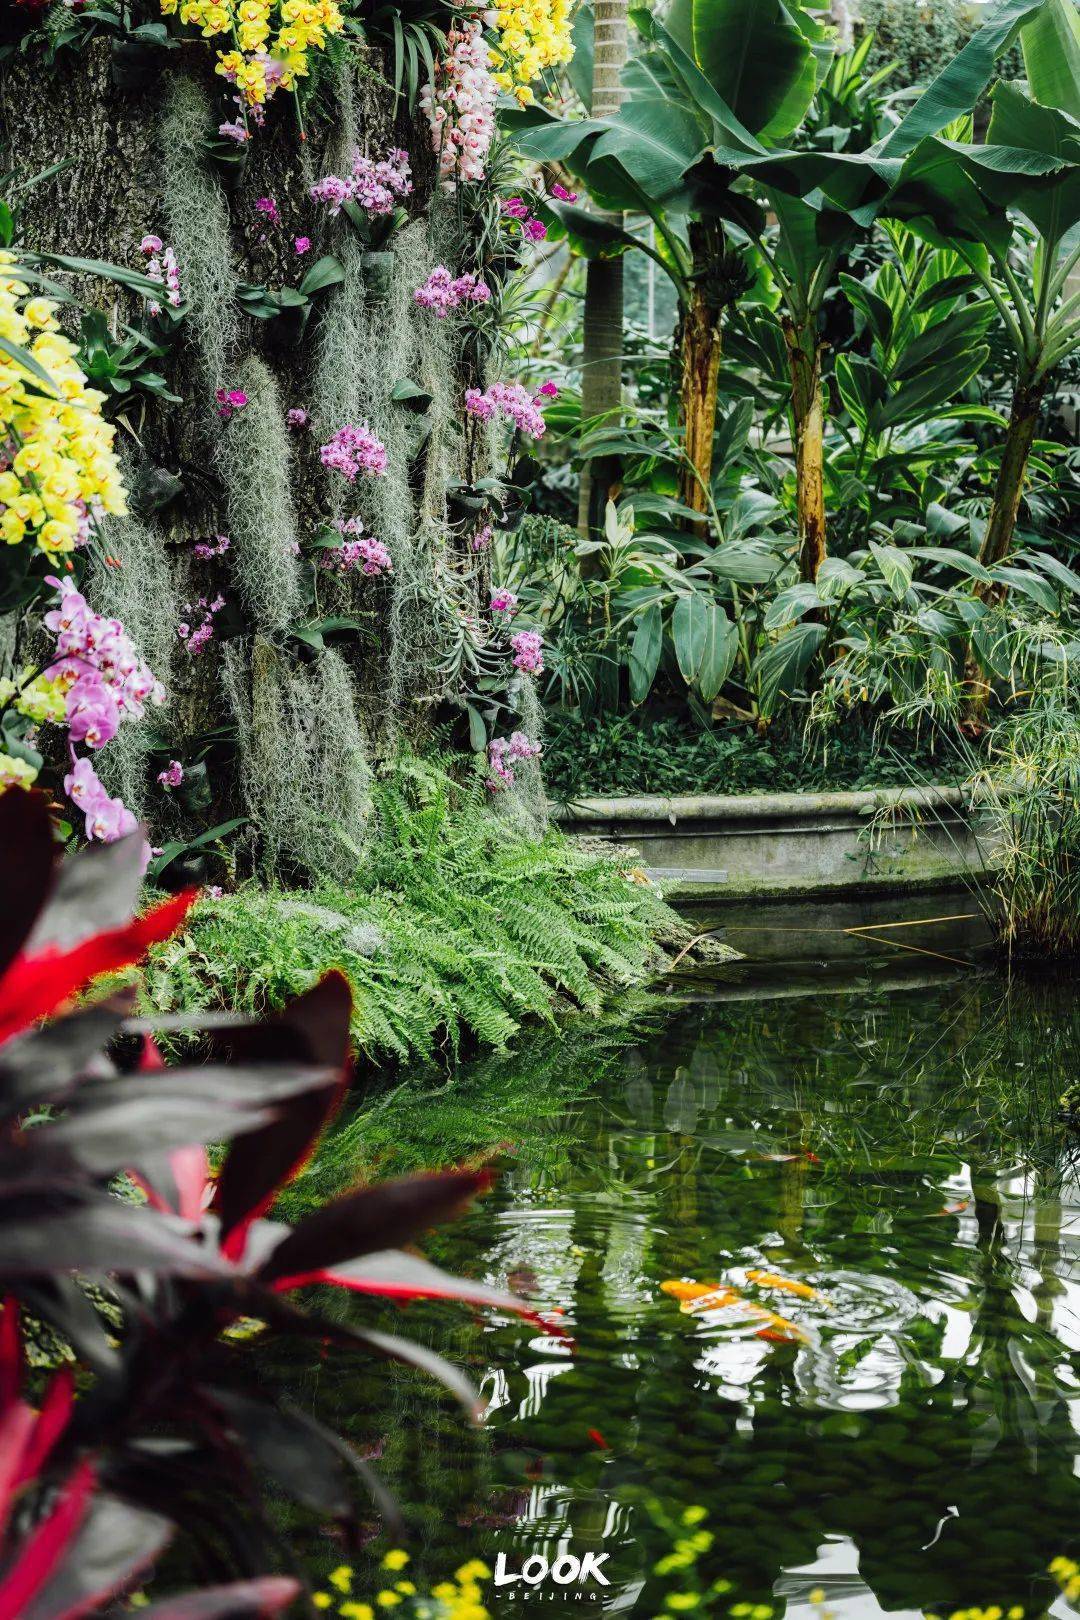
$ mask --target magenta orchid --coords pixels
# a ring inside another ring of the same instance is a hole
[[[361,474],[368,476],[384,476],[388,467],[388,454],[384,445],[366,424],[359,426],[349,424],[337,430],[328,443],[320,446],[320,458],[324,466],[341,474],[347,481],[352,482]]]
[[[447,267],[439,265],[435,268],[424,285],[416,289],[413,296],[417,304],[432,311],[438,318],[443,319],[451,312],[468,303],[485,304],[491,301],[491,292],[485,281],[469,271],[454,279]]]

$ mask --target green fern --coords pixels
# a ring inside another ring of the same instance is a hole
[[[198,905],[184,934],[153,952],[146,992],[160,1010],[230,1006],[261,1013],[278,1006],[332,966],[342,968],[355,989],[354,1033],[359,1048],[370,1057],[410,1060],[441,1054],[453,1061],[468,1044],[506,1049],[525,1020],[553,1023],[560,1006],[599,1012],[607,989],[640,983],[664,964],[662,945],[686,938],[685,928],[649,886],[633,882],[619,861],[586,850],[555,831],[533,840],[493,812],[480,779],[460,782],[443,759],[406,755],[374,785],[374,816],[381,833],[352,885],[324,881],[301,894],[249,886],[232,895]]]

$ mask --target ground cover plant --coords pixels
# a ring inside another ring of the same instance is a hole
[[[505,1048],[526,1018],[552,1022],[561,1006],[598,1014],[609,991],[633,985],[662,967],[664,941],[676,950],[691,937],[641,870],[601,853],[587,853],[553,830],[538,838],[489,811],[482,779],[463,786],[437,761],[402,761],[375,789],[381,832],[377,852],[350,885],[319,883],[296,895],[251,884],[199,906],[180,935],[152,955],[147,978],[149,1003],[156,1010],[229,1007],[260,1011],[276,1008],[333,965],[346,973],[353,991],[353,1036],[363,1053],[386,1060],[426,1059],[438,1052],[451,1061],[476,1043]]]

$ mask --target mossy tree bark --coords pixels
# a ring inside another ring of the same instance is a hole
[[[436,164],[426,123],[403,115],[375,56],[348,67],[349,95],[328,82],[301,142],[290,97],[272,105],[238,175],[209,165],[204,149],[221,89],[209,44],[199,40],[161,54],[162,71],[131,87],[116,85],[109,41],[99,38],[47,68],[39,55],[18,55],[0,71],[1,166],[25,178],[63,160],[63,168],[23,197],[19,228],[25,246],[141,268],[139,241],[154,232],[177,248],[182,292],[191,305],[167,358],[158,364],[182,404],[164,404],[144,393],[110,404],[137,516],[109,522],[106,547],[120,556],[120,570],[91,573],[90,592],[100,607],[123,618],[168,688],[169,704],[154,720],[160,748],[210,762],[208,795],[197,806],[156,789],[145,726],[125,727],[96,763],[114,792],[141,775],[154,842],[183,837],[241,814],[251,821],[248,863],[281,876],[338,869],[325,856],[337,827],[340,870],[353,870],[364,818],[352,783],[326,784],[326,762],[389,751],[402,731],[412,739],[427,731],[439,695],[457,696],[432,646],[430,599],[453,597],[452,612],[482,613],[482,579],[466,536],[451,525],[446,491],[466,474],[459,406],[465,385],[479,380],[461,334],[446,332],[413,304],[412,292],[436,264],[464,251],[454,212],[435,198]],[[408,148],[414,179],[388,304],[380,303],[365,281],[351,224],[330,218],[308,195],[318,175],[343,171],[356,144],[363,149]],[[295,552],[340,510],[351,513],[391,548],[395,572],[389,581],[315,573],[314,595],[293,589],[302,565]],[[253,715],[279,711],[296,720],[289,738],[279,738],[277,773],[303,805],[311,834],[270,832],[244,749]],[[391,451],[390,475],[349,486],[321,466],[318,446],[342,425],[366,418]],[[275,289],[298,285],[308,265],[327,253],[339,258],[346,281],[315,296],[306,326],[293,314],[255,320],[235,297],[243,283]],[[193,659],[176,637],[183,604],[219,594],[227,599],[226,630]],[[142,301],[109,281],[80,276],[71,282],[79,302],[104,310],[116,335],[145,315]],[[299,621],[325,616],[354,626],[324,651],[296,639]],[[246,411],[224,424],[215,411],[215,386],[238,387],[259,378]],[[390,398],[394,383],[407,377],[432,394],[433,404],[424,423]],[[182,493],[167,505],[139,501],[141,486],[158,468],[181,477]],[[193,559],[193,540],[220,532],[233,534],[229,552],[208,562]],[[310,408],[311,431],[287,434],[283,412],[294,405]],[[254,206],[260,197],[275,198],[283,224],[275,231]],[[326,355],[357,388],[328,388]],[[116,761],[138,738],[144,757],[115,772]],[[314,246],[298,259],[292,239],[303,234]],[[80,306],[71,304],[62,318],[74,330]],[[255,657],[262,640],[275,657]]]

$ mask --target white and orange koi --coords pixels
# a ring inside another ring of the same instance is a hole
[[[822,1292],[808,1284],[760,1269],[752,1269],[747,1272],[747,1280],[758,1288],[786,1292],[803,1299],[829,1305],[830,1301]]]
[[[746,1299],[733,1287],[715,1284],[704,1284],[685,1279],[673,1279],[660,1283],[662,1291],[679,1300],[682,1313],[698,1316],[721,1310],[732,1310],[743,1316],[765,1324],[759,1331],[759,1336],[787,1342],[808,1342],[808,1336],[795,1323]]]

